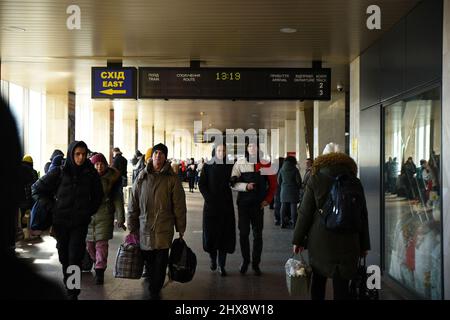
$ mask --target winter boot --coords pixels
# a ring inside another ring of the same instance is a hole
[[[95,284],[98,285],[103,285],[104,281],[104,275],[105,269],[95,269]]]

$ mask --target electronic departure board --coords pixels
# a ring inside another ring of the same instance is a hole
[[[144,67],[139,69],[139,99],[152,98],[177,99],[272,99],[287,100],[291,99],[300,100],[330,100],[331,76],[331,69],[325,68],[320,69],[300,68],[293,69],[289,68],[158,68]]]

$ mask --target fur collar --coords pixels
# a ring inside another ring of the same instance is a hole
[[[350,157],[344,153],[330,153],[328,154],[322,155],[316,158],[313,163],[312,170],[312,174],[314,175],[319,172],[319,170],[326,167],[337,166],[342,166],[346,167],[352,171],[357,176],[357,166],[354,160]]]

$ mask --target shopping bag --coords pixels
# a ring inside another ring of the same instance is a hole
[[[304,297],[305,298],[309,297],[311,280],[312,269],[305,261],[301,253],[300,254],[300,260],[295,259],[293,254],[289,260],[285,263],[286,277],[286,282],[288,290],[290,296]]]
[[[125,238],[124,242],[127,244],[130,244],[139,245],[139,234],[131,233],[129,233]]]
[[[131,238],[127,238],[120,246],[117,253],[116,258],[113,274],[115,278],[140,279],[143,272],[143,268],[144,264],[142,254],[138,243],[127,243]]]

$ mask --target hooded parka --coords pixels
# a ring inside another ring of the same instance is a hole
[[[53,170],[49,172],[41,178],[32,186],[33,196],[36,200],[40,198],[45,198],[49,200],[54,199],[55,203],[53,213],[53,224],[68,227],[74,227],[89,224],[91,217],[98,209],[101,203],[103,196],[102,184],[99,176],[91,162],[87,160],[80,166],[76,165],[73,156],[75,149],[79,147],[87,148],[86,144],[81,141],[74,141],[69,146],[67,159],[64,165],[57,170]]]
[[[91,221],[88,228],[87,241],[94,241],[109,240],[113,238],[114,224],[114,206],[112,197],[121,196],[117,193],[111,192],[114,184],[120,177],[120,172],[114,168],[109,167],[103,176],[100,176],[104,194],[101,204],[97,212],[91,217]],[[119,217],[118,221],[124,221],[124,217]]]
[[[278,175],[278,188],[281,188],[280,193],[280,198],[282,203],[298,203],[299,201],[300,190],[302,182],[300,174],[298,169],[295,164],[289,161],[284,161],[283,165]]]
[[[309,257],[309,261],[312,266],[320,275],[331,278],[338,272],[341,277],[345,279],[351,279],[357,271],[357,264],[361,252],[370,250],[370,245],[367,208],[364,199],[364,207],[362,215],[362,230],[358,233],[346,234],[338,233],[326,230],[321,221],[318,211],[323,205],[330,191],[333,181],[333,177],[345,173],[357,175],[357,166],[353,159],[343,153],[330,153],[318,157],[314,162],[312,170],[312,174],[307,184],[304,196],[300,207],[298,211],[298,217],[294,233],[293,242],[294,245],[302,246],[308,249]]]
[[[140,246],[142,250],[168,249],[171,246],[174,234],[174,226],[177,232],[184,233],[186,228],[186,206],[185,193],[180,181],[171,168],[170,163],[166,161],[162,169],[158,172],[153,169],[152,161],[149,161],[145,169],[143,169],[136,180],[133,185],[132,194],[128,207],[127,219],[130,232],[137,232],[139,229],[140,241]]]

